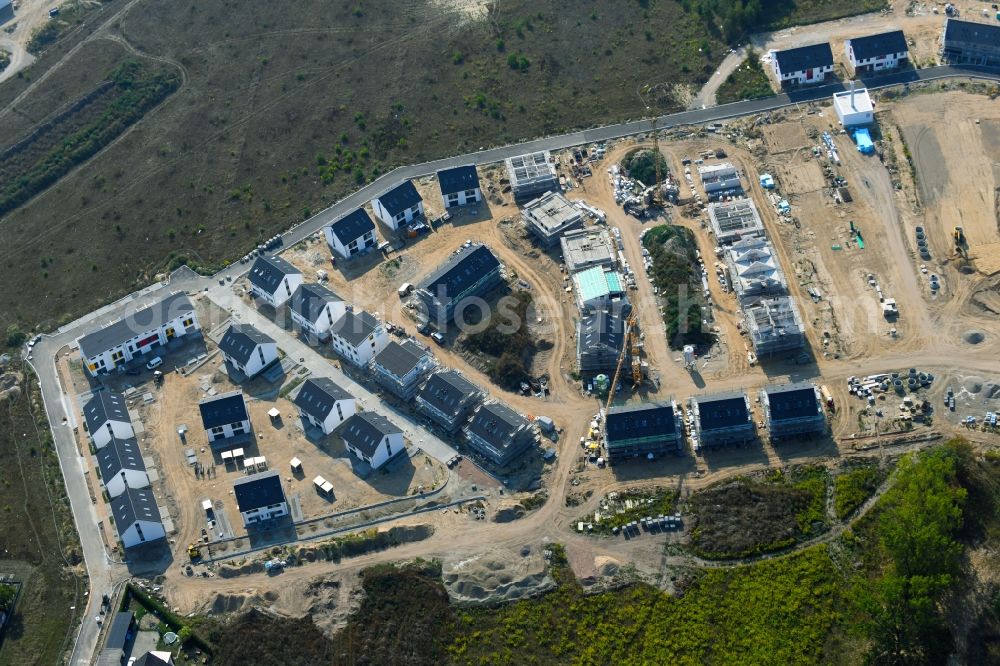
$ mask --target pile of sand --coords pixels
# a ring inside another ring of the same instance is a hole
[[[499,523],[505,523],[520,519],[526,514],[525,509],[519,504],[499,509],[493,516],[492,521]]]
[[[220,614],[237,612],[247,607],[259,606],[264,600],[259,596],[255,594],[217,594],[211,603],[208,612],[212,614]]]
[[[969,376],[964,379],[963,383],[963,387],[969,394],[976,394],[983,390],[984,381],[981,377],[975,376]]]
[[[547,572],[544,559],[540,553],[533,553],[531,549],[516,551],[494,549],[483,554],[459,561],[444,562],[442,569],[442,580],[453,602],[463,604],[481,604],[488,605],[530,597],[555,587],[555,582]]]

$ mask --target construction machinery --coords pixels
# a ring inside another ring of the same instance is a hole
[[[615,392],[625,358],[627,354],[631,353],[632,359],[632,371],[634,386],[638,386],[641,380],[641,364],[638,337],[635,332],[637,327],[637,314],[633,311],[626,320],[624,328],[624,335],[622,349],[608,392],[608,396],[605,406],[605,413],[609,409],[614,398]]]
[[[652,199],[652,205],[657,208],[663,208],[664,204],[663,197],[663,185],[661,169],[661,155],[658,142],[657,119],[655,114],[651,120],[653,144],[653,156],[656,184]]]
[[[200,559],[202,555],[201,550],[198,544],[193,543],[188,545],[187,550],[190,560],[193,561]]]

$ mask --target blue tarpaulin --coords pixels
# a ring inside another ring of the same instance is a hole
[[[872,141],[868,129],[859,129],[854,132],[854,137],[858,147],[858,151],[864,154],[870,154],[874,152],[874,145]]]

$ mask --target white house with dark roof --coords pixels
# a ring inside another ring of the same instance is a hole
[[[383,324],[373,315],[365,311],[349,311],[331,328],[332,348],[337,354],[357,367],[364,368],[368,366],[374,355],[382,351],[389,342],[389,336]]]
[[[83,362],[90,374],[94,377],[125,365],[138,356],[146,354],[159,346],[165,345],[174,339],[197,332],[199,328],[193,304],[183,292],[177,292],[152,305],[79,338],[77,342]]]
[[[341,429],[340,435],[348,451],[370,465],[374,469],[378,469],[392,458],[405,450],[403,431],[382,415],[368,410],[356,414],[347,420]]]
[[[296,289],[303,281],[303,277],[300,271],[287,261],[278,256],[258,256],[248,274],[249,286],[249,292],[254,296],[266,302],[275,308],[279,307],[289,300]]]
[[[324,233],[328,244],[332,251],[344,259],[348,259],[358,254],[363,253],[376,246],[375,224],[362,207],[324,227]]]
[[[226,363],[243,373],[249,379],[254,377],[279,359],[277,342],[250,324],[231,324],[219,343],[219,349]]]
[[[800,382],[781,385],[769,386],[760,391],[759,395],[770,440],[774,442],[792,438],[798,438],[825,433],[826,428],[826,418],[823,410],[820,391],[816,385],[808,382]]]
[[[288,515],[289,510],[285,495],[282,488],[279,474],[275,469],[246,476],[236,481],[233,488],[238,508],[243,518],[244,526],[248,527],[266,521]]]
[[[413,339],[407,339],[401,342],[390,341],[383,350],[374,356],[371,365],[376,382],[398,397],[407,401],[413,398],[419,384],[434,368],[435,360],[432,353]]]
[[[482,193],[477,172],[474,164],[437,171],[437,176],[445,209],[482,201]]]
[[[110,504],[116,530],[125,548],[129,548],[165,538],[166,534],[152,490],[148,488],[127,488],[119,495],[111,499]]]
[[[774,52],[772,61],[775,74],[782,87],[819,83],[825,81],[827,75],[833,72],[833,56],[829,43],[813,44]]]
[[[327,377],[306,379],[293,401],[302,420],[320,429],[326,435],[331,434],[346,420],[356,413],[356,399]]]
[[[895,30],[872,35],[853,38],[845,41],[845,53],[853,71],[857,74],[873,72],[896,68],[908,62],[908,47],[904,33],[900,30]]]
[[[479,407],[463,430],[466,440],[471,447],[491,462],[501,467],[506,466],[519,456],[531,448],[535,444],[537,437],[533,426],[527,419],[507,406],[498,402],[488,402]]]
[[[424,211],[422,199],[412,182],[407,180],[372,200],[371,204],[377,218],[393,230],[397,230],[400,226],[409,223],[416,217],[424,215]]]
[[[419,389],[415,397],[416,411],[431,420],[450,434],[455,433],[468,418],[472,412],[486,397],[485,391],[471,382],[456,370],[444,369],[433,373]]]
[[[324,342],[330,338],[330,328],[345,314],[346,304],[339,296],[324,286],[316,283],[304,283],[298,287],[292,296],[289,305],[292,320],[300,329],[303,333]]]
[[[237,390],[204,399],[199,402],[199,409],[208,438],[209,442],[213,443],[236,436],[249,434],[251,430],[249,415],[242,391]]]
[[[993,23],[984,23],[949,17],[945,21],[941,44],[941,57],[946,62],[956,64],[971,64],[983,66],[1000,66],[1000,25]]]
[[[487,246],[480,243],[468,243],[459,248],[447,261],[438,267],[417,284],[415,294],[426,310],[427,317],[441,328],[451,321],[469,299],[486,294],[503,281],[500,262]]]
[[[149,486],[150,481],[139,448],[138,443],[134,438],[122,439],[113,438],[106,446],[98,450],[96,457],[101,478],[109,495],[113,498],[118,496],[124,492],[126,488],[143,488]]]
[[[103,390],[95,393],[83,408],[84,418],[87,430],[96,448],[101,449],[109,443],[112,438],[127,439],[135,436],[134,430],[124,396],[113,391]]]

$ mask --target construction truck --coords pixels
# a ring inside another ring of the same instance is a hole
[[[187,551],[188,551],[189,558],[191,561],[195,561],[201,558],[202,554],[199,545],[193,543],[188,545]]]
[[[962,226],[954,226],[953,237],[957,245],[961,245],[965,243],[964,230]]]

